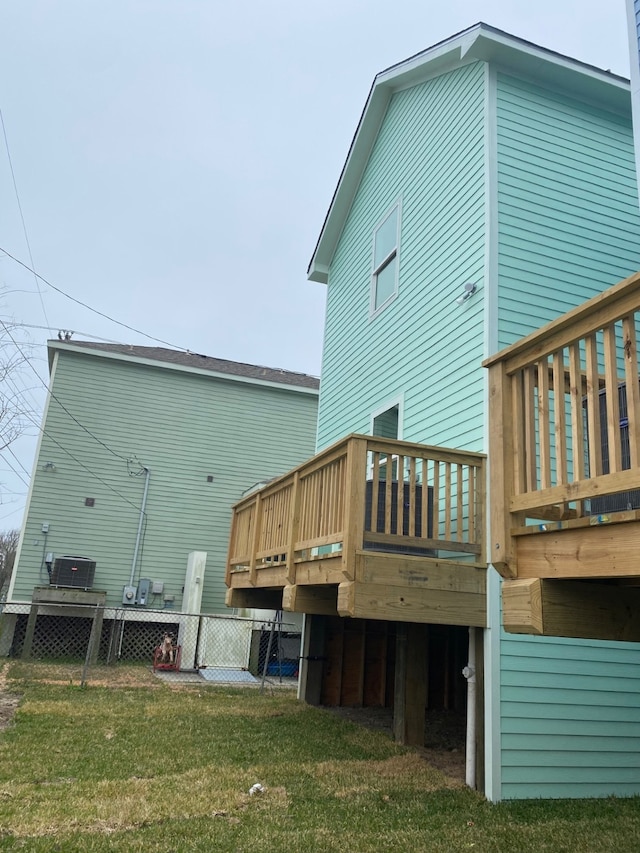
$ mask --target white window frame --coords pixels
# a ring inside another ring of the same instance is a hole
[[[373,432],[374,422],[376,418],[393,408],[397,406],[398,412],[398,440],[403,440],[403,421],[404,399],[404,393],[401,393],[400,395],[388,401],[384,404],[372,411],[370,416],[369,433],[373,437]]]
[[[400,253],[400,244],[402,209],[401,199],[399,198],[386,212],[376,225],[373,232],[371,257],[372,261],[370,292],[370,320],[379,315],[396,298],[398,290]],[[395,212],[397,219],[396,240],[394,248],[376,265],[375,258],[376,235],[381,228]],[[376,308],[377,278],[380,272],[393,262],[395,262],[395,278],[393,292]]]
[[[397,397],[389,401],[372,412],[370,416],[369,434],[373,436],[374,421],[378,417],[393,408],[397,407],[398,411],[398,433],[397,440],[403,440],[403,426],[404,404],[404,392]],[[370,463],[368,463],[367,477],[371,479],[372,473],[372,468]],[[393,459],[398,458],[394,455],[391,460],[393,466]]]

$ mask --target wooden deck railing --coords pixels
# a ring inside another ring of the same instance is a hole
[[[632,490],[640,489],[640,392],[637,349],[638,313],[640,309],[640,272],[616,285],[484,362],[490,372],[491,560],[504,577],[517,577],[516,536],[531,533],[530,520],[557,522],[563,527],[591,525],[600,521],[626,521],[637,514],[627,512]],[[624,512],[614,518],[609,514],[618,508]],[[616,502],[606,496],[618,495]]]
[[[374,437],[351,435],[259,490],[246,496],[234,506],[227,569],[227,585],[236,571],[249,571],[253,583],[261,569],[286,566],[288,582],[294,582],[296,564],[333,557],[338,553],[353,555],[360,549],[389,551],[427,556],[466,555],[471,563],[485,564],[484,546],[485,460],[482,455]]]

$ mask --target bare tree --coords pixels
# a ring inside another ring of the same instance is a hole
[[[23,397],[15,382],[18,373],[26,363],[28,356],[23,349],[15,345],[13,326],[0,318],[0,387],[2,391],[0,395],[0,451],[4,450],[24,432],[25,426],[25,416]]]
[[[26,332],[20,326],[10,319],[0,316],[0,452],[7,467],[13,470],[17,477],[26,485],[25,478],[15,469],[14,464],[24,468],[11,449],[11,445],[21,436],[27,433],[36,422],[35,409],[27,399],[35,400],[32,392],[40,390],[33,384],[32,350],[34,345],[28,340],[24,340]],[[0,480],[0,504],[15,502],[16,492],[4,482]],[[0,287],[0,307],[6,291]]]
[[[0,533],[0,595],[6,584],[8,584],[14,565],[20,533],[18,529],[13,529]]]

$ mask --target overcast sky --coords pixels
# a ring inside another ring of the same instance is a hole
[[[374,75],[379,71],[481,20],[537,44],[627,76],[628,48],[624,0],[539,0],[533,5],[510,0],[396,0],[392,3],[375,0],[226,0],[16,0],[4,3],[0,19],[0,106],[36,271],[66,292],[122,322],[179,347],[214,356],[320,374],[325,287],[305,281],[307,266]],[[77,339],[93,337],[142,345],[155,343],[77,305],[46,287],[0,252],[0,317],[31,326],[13,332],[21,346],[31,340],[32,362],[46,381],[46,339],[61,329],[73,330]],[[0,461],[0,530],[20,525],[35,446],[36,427]],[[30,263],[4,141],[0,136],[0,247]],[[45,388],[27,368],[14,377],[28,406],[40,417]]]

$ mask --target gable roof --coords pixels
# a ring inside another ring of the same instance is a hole
[[[309,280],[326,283],[332,258],[385,115],[389,101],[395,92],[424,82],[430,78],[478,61],[490,62],[501,69],[603,105],[606,109],[630,114],[630,87],[627,79],[539,46],[482,23],[478,23],[379,73],[374,79],[307,271]]]
[[[103,356],[140,363],[193,372],[216,375],[220,378],[262,384],[287,386],[292,389],[314,393],[319,389],[319,378],[310,375],[257,365],[226,360],[194,353],[159,347],[152,347],[84,341],[63,341],[49,340],[48,347],[51,361],[55,351],[83,352],[98,356]]]

